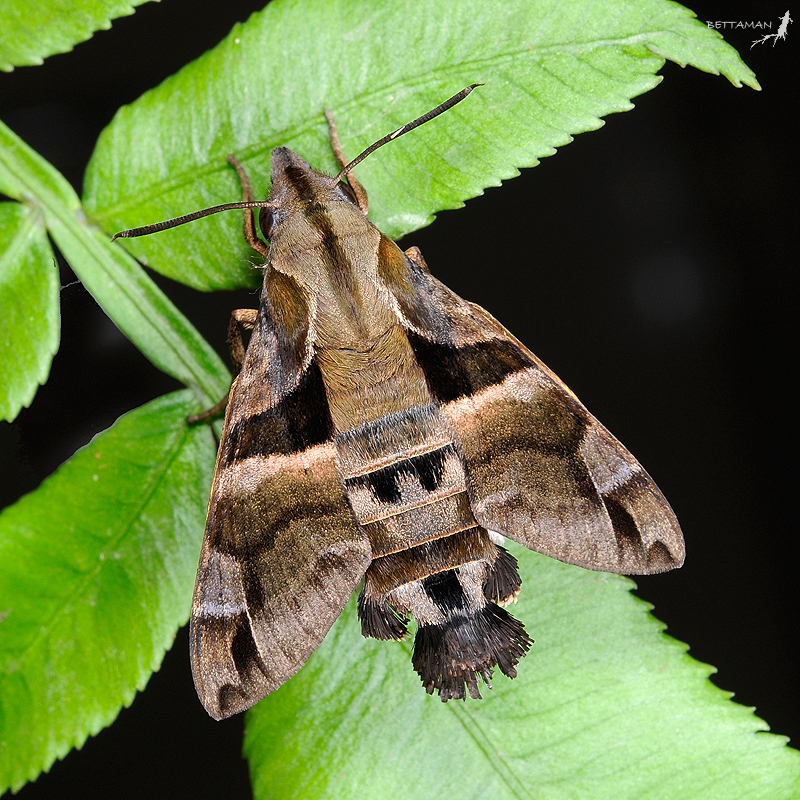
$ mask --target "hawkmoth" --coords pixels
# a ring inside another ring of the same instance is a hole
[[[683,564],[683,536],[669,504],[639,463],[586,409],[560,379],[485,310],[458,297],[431,274],[418,248],[403,251],[366,219],[367,196],[351,169],[376,148],[441,113],[470,94],[472,85],[434,110],[381,140],[347,165],[330,115],[332,145],[342,170],[334,179],[317,171],[290,149],[280,146],[271,152],[271,188],[267,201],[255,201],[245,170],[232,158],[244,188],[244,200],[118,235],[142,235],[228,208],[245,208],[244,237],[266,259],[259,309],[233,311],[229,339],[237,374],[230,390],[211,493],[190,625],[192,670],[199,697],[212,717],[220,719],[248,708],[294,675],[320,643],[359,583],[358,613],[364,636],[386,639],[404,638],[412,617],[417,625],[412,663],[428,693],[438,691],[442,700],[480,698],[478,675],[488,685],[494,666],[510,677],[533,642],[521,624],[502,607],[521,590],[517,562],[501,544],[504,536],[554,558],[593,570],[654,574]],[[255,233],[254,208],[260,206],[259,223],[268,245]],[[252,332],[245,351],[240,328]]]

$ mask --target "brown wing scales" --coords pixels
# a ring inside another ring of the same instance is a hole
[[[409,325],[409,338],[432,393],[453,430],[465,466],[472,511],[479,524],[545,554],[589,569],[630,573],[660,572],[682,565],[685,546],[678,522],[664,496],[634,457],[584,408],[571,391],[541,362],[482,308],[462,300],[427,272],[417,250],[407,262],[410,278],[395,281],[395,291]],[[428,334],[414,326],[415,319],[435,320]],[[402,290],[405,285],[415,286],[413,294]]]
[[[222,473],[216,490],[224,489],[209,518],[194,597],[191,629],[192,659],[196,685],[204,705],[216,719],[246,709],[295,674],[321,642],[371,563],[371,550],[363,532],[356,525],[338,478],[332,445],[322,445],[289,457],[276,456],[252,458],[229,467]]]
[[[198,693],[208,712],[217,720],[248,708],[296,673],[323,639],[371,563],[371,550],[365,534],[356,522],[340,481],[332,437],[333,429],[318,368],[312,360],[306,366],[307,326],[263,304],[227,411],[193,601],[190,631],[192,668]],[[283,279],[281,287],[283,297],[292,284]],[[276,375],[275,364],[284,364]]]

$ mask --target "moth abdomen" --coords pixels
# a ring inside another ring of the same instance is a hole
[[[502,608],[490,602],[482,609],[469,616],[463,616],[446,624],[421,626],[416,635],[412,663],[429,695],[438,691],[443,702],[452,699],[466,699],[466,692],[473,699],[481,699],[477,678],[479,674],[487,686],[491,689],[492,668],[497,665],[508,678],[516,678],[515,664],[527,653],[533,641],[525,631],[521,623]]]
[[[467,691],[472,699],[481,699],[477,677],[480,676],[490,689],[492,669],[497,665],[505,675],[511,678],[516,677],[516,665],[533,643],[521,623],[492,601],[478,606],[461,585],[456,570],[430,577],[421,583],[425,592],[443,613],[444,621],[432,624],[421,624],[416,635],[412,663],[429,695],[438,691],[443,702],[452,699],[466,699]]]
[[[443,701],[451,699],[480,698],[477,675],[489,686],[492,670],[497,665],[509,678],[517,675],[514,666],[533,644],[522,624],[495,604],[516,598],[521,582],[515,558],[493,541],[484,529],[474,526],[462,531],[374,559],[365,576],[365,586],[359,598],[358,610],[363,635],[381,639],[399,639],[406,635],[409,618],[413,616],[418,625],[412,662],[429,694],[438,691]]]

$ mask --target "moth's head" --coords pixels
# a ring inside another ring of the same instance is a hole
[[[348,185],[312,168],[307,161],[287,147],[276,147],[271,153],[271,176],[272,184],[269,195],[269,206],[262,208],[259,217],[259,221],[262,231],[267,238],[291,215],[330,202],[344,202],[357,206],[356,199]]]

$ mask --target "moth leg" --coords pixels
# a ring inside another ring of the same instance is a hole
[[[255,228],[254,209],[245,209],[243,230],[245,239],[250,247],[267,258],[269,251],[268,245],[257,236]],[[249,177],[240,163],[234,156],[228,155],[227,160],[236,170],[242,186],[244,202],[251,202],[255,199]]]
[[[228,329],[227,339],[230,355],[234,370],[234,375],[238,375],[241,370],[245,355],[245,347],[242,339],[241,328],[248,330],[252,330],[255,325],[258,313],[258,309],[238,309],[232,311]]]
[[[225,394],[225,395],[220,401],[210,408],[196,414],[187,416],[186,423],[191,426],[220,416],[226,409],[229,397],[230,391]]]
[[[329,125],[330,139],[333,152],[340,169],[344,169],[348,165],[348,161],[344,154],[339,137],[337,127],[332,113],[329,109],[325,109],[324,113]],[[362,213],[366,216],[368,212],[368,195],[366,190],[363,186],[355,177],[351,171],[346,177],[348,183],[352,189],[356,199],[358,206]]]
[[[258,313],[257,309],[237,309],[232,312],[229,324],[227,340],[234,371],[234,376],[238,375],[241,369],[245,354],[245,349],[241,334],[241,327],[251,331],[255,325]],[[187,424],[192,425],[214,418],[222,414],[226,409],[230,393],[229,390],[221,400],[212,407],[197,414],[188,416],[186,420]]]

